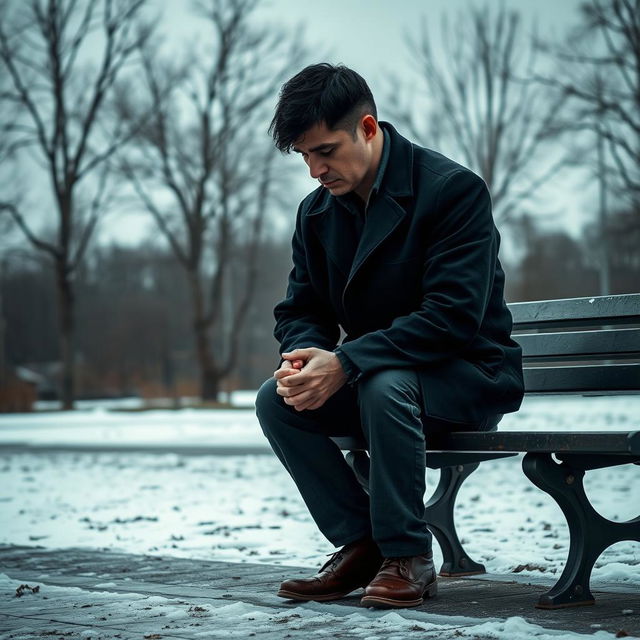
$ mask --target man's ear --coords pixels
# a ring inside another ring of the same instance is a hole
[[[378,130],[378,124],[376,120],[372,114],[368,114],[363,117],[361,121],[361,125],[365,141],[369,141],[374,138]]]

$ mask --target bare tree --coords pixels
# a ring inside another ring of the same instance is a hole
[[[182,65],[160,57],[157,47],[142,47],[146,101],[136,103],[130,99],[131,93],[122,96],[121,112],[125,120],[150,109],[152,115],[148,126],[138,135],[136,147],[124,155],[120,166],[185,271],[191,292],[193,329],[201,379],[201,398],[215,401],[223,378],[233,369],[238,357],[239,335],[256,288],[258,254],[268,208],[276,196],[275,187],[281,177],[274,170],[275,153],[266,134],[269,108],[285,72],[300,59],[300,47],[277,29],[258,29],[252,25],[252,15],[259,0],[212,0],[195,3],[197,11],[206,18],[214,33],[206,52],[196,56],[194,49]],[[230,287],[232,265],[240,265],[245,278],[242,287]]]
[[[512,217],[519,202],[530,196],[563,166],[563,158],[541,163],[539,157],[544,147],[557,132],[557,117],[565,99],[560,93],[553,95],[531,82],[532,71],[539,62],[533,40],[525,31],[519,13],[501,7],[494,13],[487,7],[483,9],[476,6],[456,16],[453,23],[444,15],[440,31],[442,47],[437,49],[431,45],[438,37],[425,18],[418,38],[409,38],[409,47],[423,91],[419,94],[414,83],[410,93],[396,81],[390,96],[391,112],[398,122],[407,127],[414,137],[428,146],[436,146],[481,175],[491,190],[497,222],[505,222]],[[417,107],[419,99],[427,103],[427,112]],[[412,94],[409,105],[401,103],[401,97]]]
[[[55,236],[50,240],[35,228],[33,218],[11,201],[4,208],[34,248],[49,256],[55,268],[60,338],[60,357],[64,368],[61,393],[64,409],[72,408],[74,391],[74,273],[82,259],[104,206],[109,172],[109,160],[116,149],[132,135],[132,128],[123,127],[121,122],[109,122],[106,106],[115,84],[141,43],[147,39],[150,29],[136,27],[145,0],[29,0],[22,3],[12,3],[5,0],[0,7],[0,70],[10,78],[11,86],[2,95],[3,101],[20,106],[20,117],[2,124],[3,132],[11,136],[11,151],[25,150],[30,160],[44,170],[51,192],[51,213],[45,212],[49,226],[55,228]]]
[[[600,242],[593,248],[598,259],[600,294],[611,293],[611,278],[612,250],[607,218],[611,199],[635,211],[640,205],[640,0],[589,0],[581,6],[581,21],[571,32],[563,44],[541,43],[541,48],[553,54],[563,70],[563,74],[547,74],[538,78],[541,84],[569,97],[566,129],[576,132],[571,149],[575,164],[588,168],[598,188],[598,227],[600,231]]]
[[[605,141],[607,154],[606,172],[614,190],[636,206],[640,196],[640,0],[589,0],[581,6],[581,22],[570,34],[563,46],[544,45],[546,49],[552,52],[565,71],[562,75],[553,75],[539,79],[547,85],[558,89],[571,98],[573,129],[593,131]]]
[[[19,146],[10,134],[16,120],[19,116],[20,106],[9,100],[10,92],[10,86],[9,79],[6,75],[0,74],[0,166],[5,182],[0,194],[0,256],[6,251],[7,239],[13,228],[12,221],[9,212],[18,208],[20,201],[20,194],[18,189],[6,185],[15,185],[16,172],[14,164],[14,156]]]

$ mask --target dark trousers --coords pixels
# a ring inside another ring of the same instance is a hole
[[[272,378],[263,383],[256,400],[256,412],[263,431],[275,453],[294,480],[316,524],[329,541],[338,547],[371,534],[385,558],[426,554],[431,548],[431,535],[424,520],[425,464],[425,436],[432,429],[447,428],[446,421],[423,415],[423,402],[416,372],[410,369],[391,369],[381,371],[361,379],[353,388],[345,385],[319,409],[299,412],[285,403],[276,392],[276,381]],[[362,488],[330,435],[364,435],[370,454],[370,497]],[[499,420],[489,418],[482,424],[464,428],[490,429]]]

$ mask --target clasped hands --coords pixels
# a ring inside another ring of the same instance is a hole
[[[303,348],[281,354],[283,361],[280,367],[274,374],[277,384],[277,393],[284,398],[284,402],[293,407],[298,411],[318,409],[337,391],[346,383],[347,377],[337,356],[332,352],[317,348]]]

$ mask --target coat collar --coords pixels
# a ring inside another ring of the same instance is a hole
[[[395,198],[413,196],[413,146],[411,142],[399,134],[393,126],[383,121],[379,124],[389,133],[390,139],[390,154],[387,168],[383,177],[381,187],[382,191]]]
[[[390,123],[380,120],[379,125],[389,134],[390,142],[390,147],[388,164],[385,170],[380,187],[380,195],[386,194],[394,198],[413,196],[413,146],[410,141],[400,135]],[[306,212],[307,217],[323,213],[336,205],[335,197],[322,187],[319,187],[316,194]]]

